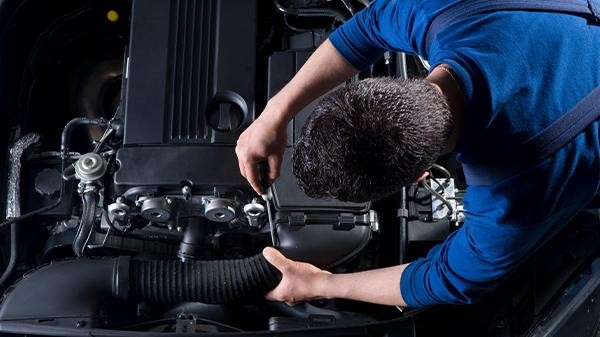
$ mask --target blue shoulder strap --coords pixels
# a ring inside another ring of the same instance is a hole
[[[574,107],[543,130],[526,141],[523,145],[525,153],[528,157],[528,161],[537,163],[554,153],[574,138],[588,126],[600,117],[600,86],[599,86],[577,103]]]
[[[491,12],[500,11],[525,11],[556,12],[565,13],[587,17],[596,23],[600,23],[600,4],[599,0],[497,0],[464,0],[457,2],[444,10],[434,17],[429,26],[425,36],[426,46],[426,50],[429,51],[431,44],[438,33],[453,24],[469,16]]]
[[[588,17],[595,24],[600,24],[600,0],[469,0],[464,0],[452,5],[437,15],[432,21],[426,34],[426,46],[428,51],[436,35],[444,29],[461,20],[470,16],[488,12],[515,10],[525,11],[558,12]],[[522,149],[515,149],[517,153],[524,155],[528,162],[536,163],[551,155],[571,140],[593,122],[600,117],[600,85],[590,93],[565,114],[542,131],[525,142]]]

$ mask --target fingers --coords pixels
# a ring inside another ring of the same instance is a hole
[[[263,194],[267,191],[264,191],[260,183],[259,174],[258,168],[256,164],[250,164],[246,165],[245,163],[245,171],[246,175],[245,176],[252,188],[259,194]]]
[[[246,177],[245,174],[245,168],[244,163],[238,156],[238,162],[240,173],[244,178]]]
[[[252,159],[246,152],[241,144],[241,140],[239,140],[235,150],[236,155],[238,159],[238,164],[241,176],[245,177],[249,183],[254,190],[259,194],[265,193],[262,188],[259,179],[258,169],[256,164],[254,164]]]
[[[279,270],[283,275],[286,270],[287,260],[279,251],[275,249],[270,247],[266,247],[263,251],[263,255],[268,262]],[[281,289],[286,287],[285,283],[282,278],[282,282],[275,288],[266,294],[265,297],[267,300],[274,301],[284,301],[289,300],[284,296],[285,290]]]
[[[235,152],[236,156],[238,160],[238,164],[240,172],[241,175],[245,178],[246,178],[245,167],[245,162],[246,158],[244,154],[243,147],[244,132],[242,134],[238,140],[236,145]]]
[[[267,247],[263,249],[263,255],[268,262],[274,266],[280,271],[283,273],[287,268],[288,265],[290,261],[282,254],[277,250],[271,247]]]
[[[265,124],[264,120],[260,123],[260,116],[253,124],[240,135],[235,150],[238,161],[240,173],[249,183],[254,190],[259,194],[263,194],[266,192],[261,185],[257,164],[266,161],[268,167],[267,178],[270,184],[274,182],[279,176],[282,157],[286,144],[286,132],[285,128],[279,128],[277,125]]]
[[[272,183],[279,177],[280,173],[281,166],[282,160],[282,156],[278,155],[273,155],[268,157],[268,176],[270,183]]]

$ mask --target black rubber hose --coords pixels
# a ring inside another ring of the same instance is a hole
[[[82,197],[83,210],[80,223],[75,236],[72,247],[74,254],[79,257],[83,256],[86,244],[93,230],[95,219],[96,209],[98,201],[98,196],[96,191],[88,191],[83,194]]]
[[[83,125],[91,125],[106,126],[109,122],[101,118],[93,118],[79,117],[71,120],[66,124],[61,135],[61,154],[64,158],[67,154],[70,142],[70,137],[73,130],[77,127]]]
[[[5,269],[0,277],[0,288],[5,284],[8,279],[12,274],[15,268],[18,254],[18,223],[15,222],[10,225],[10,255],[9,262]]]
[[[183,263],[176,260],[132,260],[130,271],[130,290],[133,297],[138,299],[161,303],[200,302],[212,304],[238,302],[245,299],[261,297],[276,286],[281,281],[281,274],[276,268],[266,261],[262,254],[251,257],[235,260],[201,261],[190,261]]]
[[[94,119],[79,117],[68,122],[63,129],[61,136],[61,172],[65,173],[66,164],[65,162],[67,157],[70,140],[70,136],[74,128],[80,125],[98,125],[102,126],[107,125],[107,121],[103,119]],[[56,201],[49,205],[32,211],[15,218],[8,219],[0,224],[0,228],[7,226],[14,223],[23,221],[37,215],[51,210],[59,206],[62,202],[65,189],[65,182],[63,178],[61,182],[59,195]]]

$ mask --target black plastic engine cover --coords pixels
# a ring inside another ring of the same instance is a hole
[[[256,43],[256,0],[136,0],[133,4],[130,41],[126,76],[125,137],[124,146],[183,143],[212,143],[235,144],[243,126],[249,124],[254,118]]]
[[[147,188],[178,189],[184,183],[190,183],[200,190],[209,190],[217,186],[241,188],[251,191],[250,186],[240,174],[234,148],[240,134],[255,118],[256,86],[265,84],[256,82],[256,70],[257,0],[134,0],[131,21],[131,29],[125,85],[125,127],[123,147],[119,149],[116,156],[119,167],[114,176],[117,193],[123,193],[130,189]],[[288,134],[289,143],[285,153],[280,177],[273,185],[275,208],[281,211],[367,212],[370,203],[357,204],[330,200],[315,200],[308,197],[298,188],[291,166],[291,147],[304,122],[314,107],[314,103],[306,107],[290,122]],[[306,49],[277,52],[268,58],[267,91],[269,99],[290,80],[314,50],[312,45]]]
[[[257,5],[255,0],[135,0],[133,4],[130,39],[125,78],[124,116],[125,126],[123,147],[117,153],[119,168],[114,177],[115,183],[121,190],[131,187],[177,185],[184,181],[214,185],[234,185],[245,184],[238,172],[234,148],[240,133],[254,119]]]

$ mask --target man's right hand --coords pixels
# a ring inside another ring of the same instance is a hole
[[[262,114],[240,136],[237,143],[236,152],[240,168],[240,172],[249,182],[255,191],[260,194],[264,193],[259,180],[258,163],[265,161],[268,163],[268,172],[269,184],[279,177],[283,153],[285,149],[287,140],[286,128],[288,123],[298,111],[317,98],[358,72],[335,48],[327,39],[312,55],[298,72],[282,90],[270,100]]]
[[[287,142],[287,122],[279,118],[278,113],[268,107],[263,112],[239,137],[235,151],[238,158],[239,167],[241,175],[245,177],[255,191],[259,194],[266,193],[261,186],[259,178],[258,164],[266,161],[268,165],[268,174],[269,184],[276,180],[280,174],[280,169],[283,155]]]

